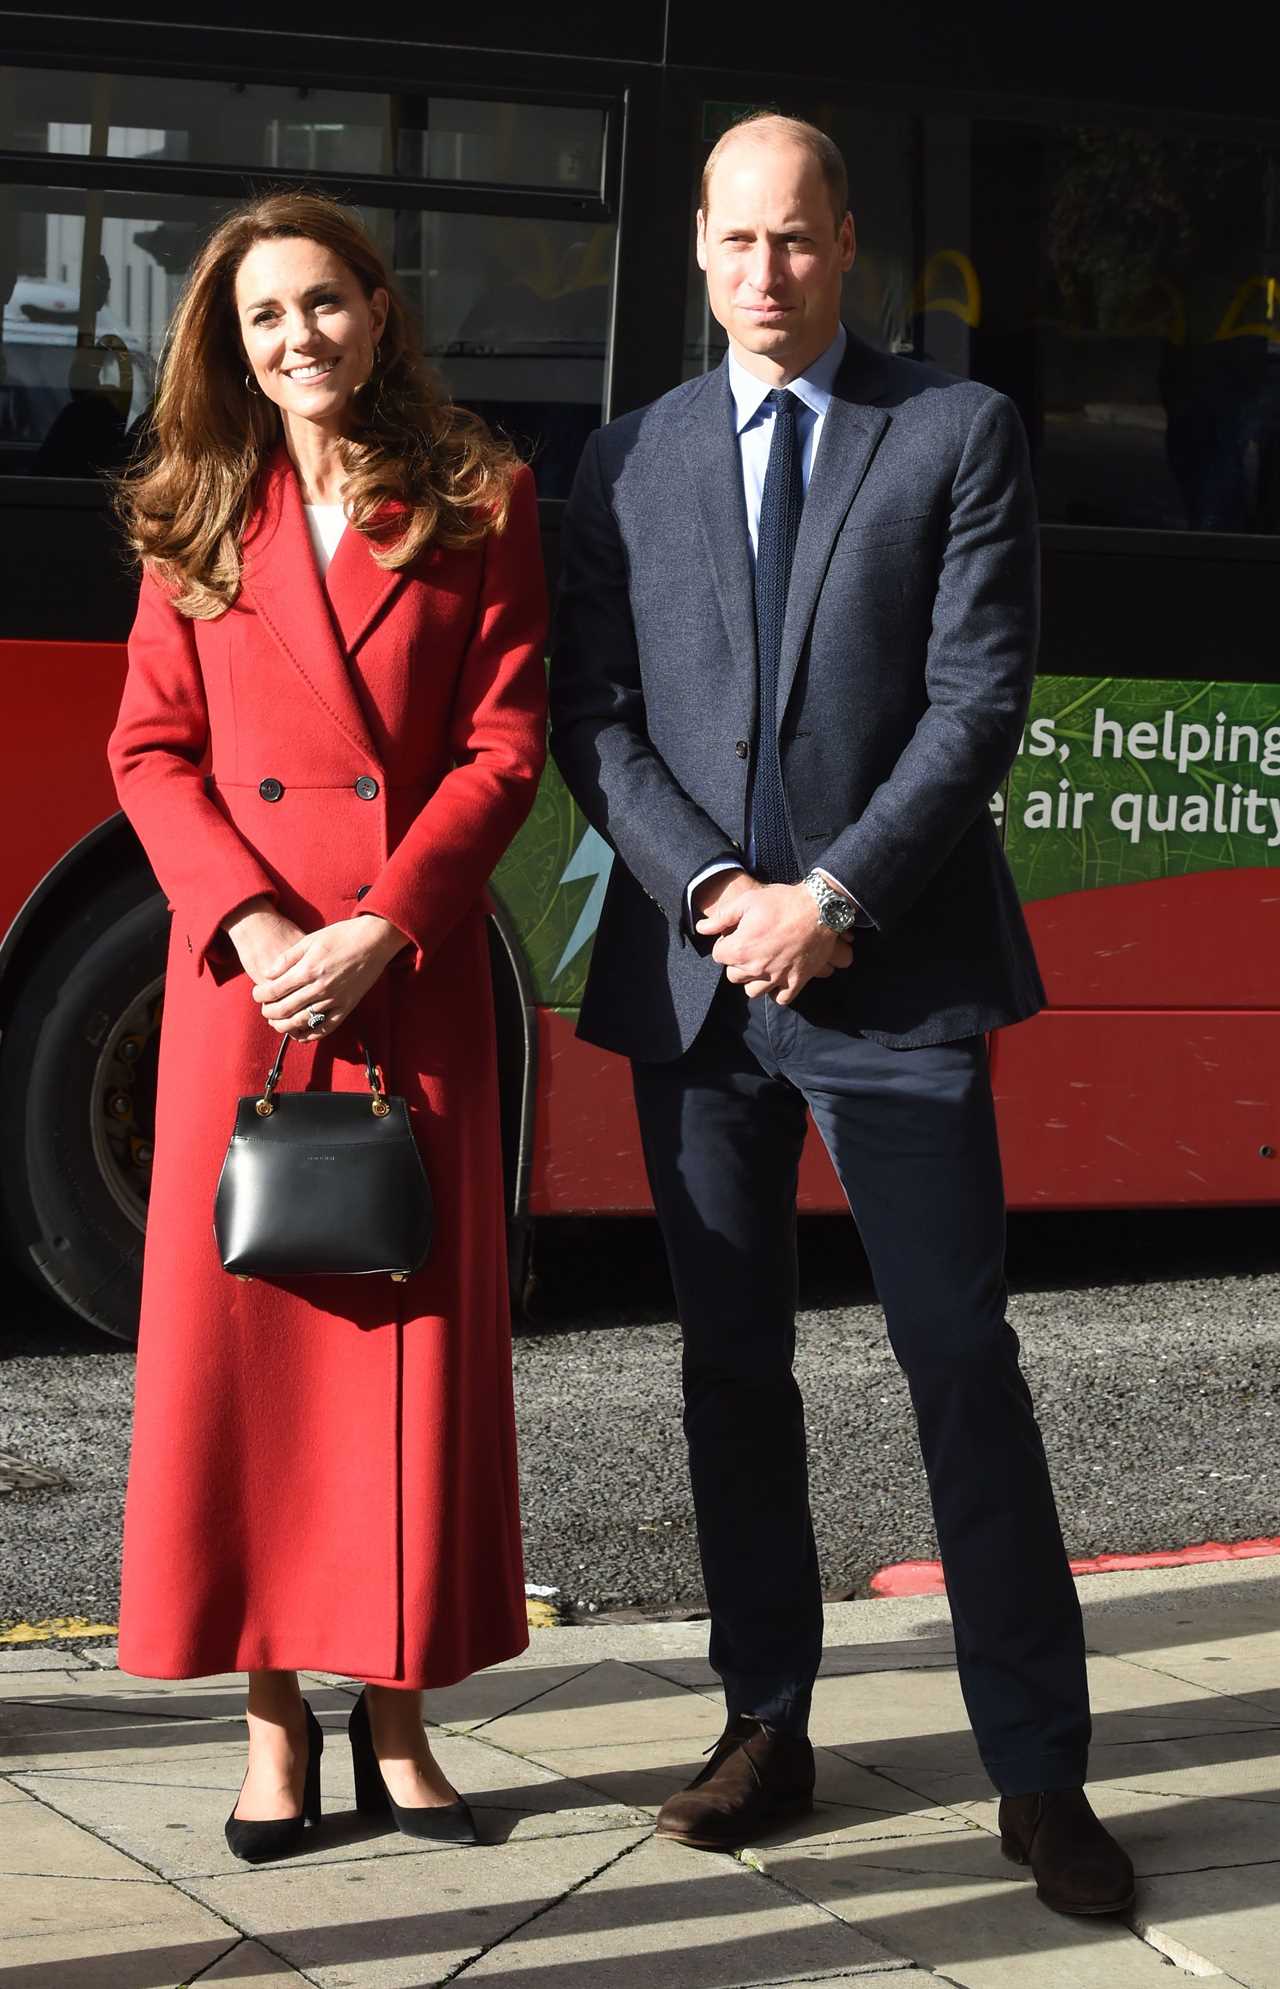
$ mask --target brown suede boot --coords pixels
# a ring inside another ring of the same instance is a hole
[[[670,1797],[657,1815],[656,1835],[693,1847],[712,1850],[734,1850],[755,1841],[762,1835],[813,1808],[814,1769],[813,1749],[807,1738],[776,1732],[755,1719],[738,1715],[730,1721],[704,1769],[685,1790]]]
[[[1095,1815],[1082,1788],[1002,1797],[998,1810],[1002,1852],[1008,1859],[1031,1867],[1040,1900],[1055,1911],[1068,1914],[1099,1915],[1123,1912],[1134,1902],[1135,1878],[1132,1861]]]

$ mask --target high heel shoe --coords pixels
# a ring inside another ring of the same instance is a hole
[[[321,1812],[320,1787],[320,1767],[323,1748],[323,1732],[308,1703],[304,1700],[308,1752],[301,1812],[284,1819],[258,1820],[239,1819],[233,1810],[225,1825],[226,1841],[233,1854],[247,1862],[263,1862],[284,1856],[297,1848],[308,1828],[319,1823]]]
[[[374,1749],[365,1692],[361,1693],[349,1717],[348,1730],[352,1753],[356,1806],[361,1815],[390,1814],[399,1830],[409,1836],[457,1846],[473,1846],[480,1842],[471,1808],[462,1797],[444,1806],[401,1807],[389,1795]]]

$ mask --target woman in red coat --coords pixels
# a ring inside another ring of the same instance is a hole
[[[486,880],[530,808],[544,757],[544,587],[531,476],[480,422],[441,400],[376,246],[342,210],[322,198],[285,193],[249,205],[220,225],[199,256],[173,326],[147,459],[122,487],[121,506],[144,572],[126,687],[109,751],[118,793],[173,907],[124,1552],[120,1662],[146,1677],[248,1671],[249,1769],[227,1835],[240,1855],[263,1858],[294,1846],[318,1813],[319,1730],[300,1696],[298,1667],[337,1671],[369,1682],[351,1722],[360,1807],[391,1809],[402,1830],[468,1841],[471,1819],[429,1754],[418,1696],[525,1648],[493,1013],[486,941]],[[392,1091],[406,1096],[436,1203],[435,1241],[427,1264],[405,1284],[378,1277],[241,1282],[223,1271],[211,1228],[215,1190],[238,1098],[259,1091],[282,1034],[294,1038],[282,1084],[359,1092],[367,1083],[358,1045],[366,1040]]]

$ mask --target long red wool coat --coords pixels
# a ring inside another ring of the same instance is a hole
[[[506,531],[467,551],[429,550],[407,571],[381,570],[363,538],[348,528],[322,581],[309,544],[296,475],[280,448],[247,540],[239,600],[213,621],[182,618],[151,579],[143,582],[122,705],[109,750],[118,793],[173,907],[126,1524],[120,1654],[123,1667],[144,1676],[193,1676],[227,1669],[318,1667],[390,1684],[443,1686],[527,1644],[515,1453],[496,1066],[484,913],[487,878],[531,806],[543,759],[545,594],[531,476],[520,472]],[[262,892],[307,930],[366,911],[383,914],[412,939],[333,1038],[288,1049],[281,1087],[366,1088],[356,1040],[366,1036],[391,1092],[405,1095],[436,1199],[436,1236],[429,1262],[404,1285],[379,1276],[242,1283],[222,1270],[212,1230],[213,1199],[239,1096],[258,1092],[280,1039],[263,1020],[220,924],[240,903]]]

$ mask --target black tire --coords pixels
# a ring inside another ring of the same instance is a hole
[[[154,1086],[159,1017],[169,930],[168,908],[150,880],[126,875],[57,932],[43,938],[29,976],[21,983],[0,1049],[0,1191],[9,1238],[21,1266],[89,1323],[125,1340],[136,1338],[151,1140],[154,1136]]]

